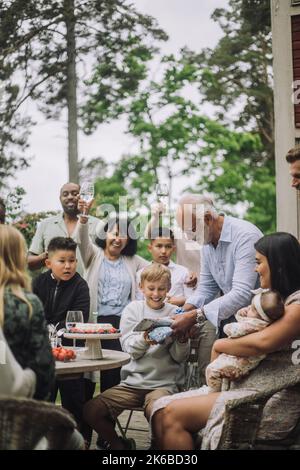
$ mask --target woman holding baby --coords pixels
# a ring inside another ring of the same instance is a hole
[[[252,356],[258,356],[265,355],[284,348],[288,355],[292,341],[300,336],[300,246],[296,238],[289,234],[281,232],[262,237],[255,245],[256,253],[256,271],[259,275],[262,289],[272,289],[279,293],[284,303],[284,313],[279,319],[260,331],[240,337],[217,340],[214,344],[212,352],[212,361],[222,354],[248,358]],[[265,359],[257,369],[252,370],[248,379],[243,379],[237,382],[231,382],[231,389],[227,392],[212,392],[203,394],[203,390],[193,390],[160,399],[154,405],[152,417],[152,423],[153,433],[157,436],[160,449],[181,449],[185,450],[194,449],[194,442],[193,435],[204,428],[207,434],[211,433],[210,444],[207,448],[217,448],[217,442],[213,437],[214,431],[210,425],[217,410],[222,408],[227,399],[233,396],[237,397],[246,393],[246,387],[255,387],[255,377],[264,366]],[[266,439],[278,439],[294,427],[300,415],[300,394],[293,389],[289,388],[273,396],[266,404],[258,437]],[[290,413],[286,413],[289,408],[294,410]]]

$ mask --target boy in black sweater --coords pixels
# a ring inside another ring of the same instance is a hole
[[[57,329],[65,327],[65,321],[68,310],[80,310],[83,314],[84,322],[88,322],[90,303],[89,289],[86,282],[76,271],[77,264],[76,255],[76,251],[77,245],[72,238],[56,237],[51,240],[48,247],[48,257],[45,262],[46,266],[49,270],[36,277],[33,282],[33,291],[40,299],[44,305],[45,315],[47,323],[56,325],[58,323]],[[71,412],[74,416],[76,420],[80,431],[88,437],[89,433],[83,425],[82,414],[82,410],[85,400],[84,379],[57,380],[50,400],[55,401],[58,389],[60,390],[62,406]],[[63,344],[68,344],[68,340],[63,340]]]
[[[68,310],[79,310],[83,312],[84,322],[88,322],[90,303],[89,289],[86,282],[76,271],[77,264],[76,255],[76,250],[77,244],[72,238],[56,237],[51,240],[48,247],[48,257],[45,262],[46,266],[49,270],[36,277],[33,282],[33,291],[41,300],[44,306],[47,324],[55,324],[60,323],[57,329],[65,327],[65,323],[66,315]]]

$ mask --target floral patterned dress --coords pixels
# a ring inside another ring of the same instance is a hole
[[[35,372],[37,381],[34,399],[46,399],[50,396],[50,391],[54,382],[55,366],[50,345],[43,307],[37,296],[31,293],[24,293],[32,306],[32,315],[29,317],[27,304],[22,301],[13,294],[9,288],[4,292],[4,318],[3,333],[18,363],[24,368],[30,368]]]
[[[237,380],[247,375],[252,370],[266,357],[265,355],[244,357],[235,356],[227,354],[220,354],[217,358],[206,367],[206,383],[211,389],[211,391],[217,392],[222,390],[222,381],[224,385],[224,378],[231,380]],[[268,326],[272,322],[257,318],[253,318],[242,316],[238,313],[235,316],[238,321],[224,325],[224,331],[229,338],[235,338],[244,336],[261,330]]]

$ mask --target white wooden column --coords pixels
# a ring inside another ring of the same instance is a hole
[[[272,16],[273,59],[274,75],[274,96],[275,118],[275,143],[276,177],[277,222],[277,230],[289,232],[300,238],[300,227],[299,198],[296,190],[291,188],[291,178],[289,175],[289,166],[285,159],[285,155],[289,149],[295,146],[296,139],[300,139],[300,133],[299,129],[295,129],[294,120],[294,109],[292,101],[292,85],[293,79],[292,56],[291,27],[291,15],[300,14],[300,6],[295,7],[291,7],[291,0],[271,0]]]

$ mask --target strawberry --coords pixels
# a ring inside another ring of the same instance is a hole
[[[69,360],[73,359],[75,355],[73,350],[67,350],[66,353],[66,359]]]
[[[64,361],[66,357],[66,356],[65,352],[63,351],[59,353],[57,357],[59,359],[57,360]]]

